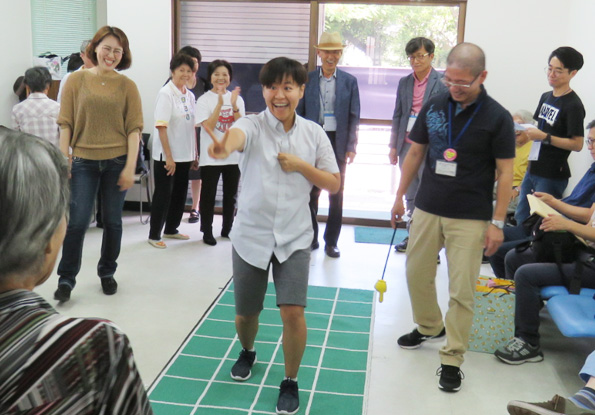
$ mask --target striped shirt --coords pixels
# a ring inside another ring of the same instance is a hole
[[[60,111],[60,104],[49,98],[44,93],[31,93],[26,100],[14,106],[12,112],[12,128],[16,130],[37,136],[46,140],[57,146],[59,145],[59,128],[56,122]]]
[[[61,316],[40,296],[28,290],[14,290],[0,294],[0,414],[84,415],[89,414],[121,415],[153,414],[145,390],[135,364],[129,341],[125,334],[112,323],[106,320],[85,318],[69,318]]]

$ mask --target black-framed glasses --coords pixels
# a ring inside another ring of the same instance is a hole
[[[585,141],[586,145],[589,146],[593,146],[595,143],[595,139],[586,138]]]

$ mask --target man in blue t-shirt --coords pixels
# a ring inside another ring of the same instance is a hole
[[[515,149],[515,135],[511,114],[488,95],[483,85],[487,75],[484,52],[477,45],[462,42],[449,52],[443,81],[449,92],[436,95],[424,105],[409,136],[412,144],[403,164],[401,180],[391,214],[391,222],[394,228],[405,212],[403,199],[424,158],[425,164],[422,179],[415,200],[416,209],[413,213],[407,252],[406,273],[414,320],[418,327],[398,339],[399,346],[406,349],[416,349],[425,341],[446,336],[447,341],[440,351],[439,386],[442,391],[453,392],[460,390],[462,375],[460,367],[463,362],[473,318],[475,283],[480,267],[484,250],[486,255],[492,255],[503,241],[504,220],[511,195]],[[438,305],[435,280],[436,276],[436,255],[445,246],[449,275],[449,308],[444,319]],[[496,207],[492,209],[492,196],[495,173],[498,177]]]

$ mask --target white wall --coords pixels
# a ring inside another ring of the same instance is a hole
[[[570,84],[584,102],[586,113],[585,125],[595,117],[595,97],[589,82],[595,78],[595,56],[590,43],[589,29],[595,9],[595,2],[588,0],[567,0],[562,8],[559,0],[469,0],[467,7],[465,41],[476,43],[484,49],[487,59],[488,77],[485,84],[489,94],[509,110],[524,109],[534,112],[541,94],[550,89],[543,68],[547,66],[547,60],[551,51],[560,46],[572,46],[584,54],[586,64]],[[573,176],[570,180],[568,188],[571,189],[582,176],[593,161],[585,146],[580,153],[572,153],[569,160]]]
[[[11,110],[18,100],[12,89],[16,78],[24,73],[32,64],[32,45],[30,1],[0,0],[0,43],[0,48],[3,52],[3,57],[0,61],[0,125],[11,126]]]
[[[140,92],[143,106],[144,120],[144,132],[152,133],[154,105],[157,93],[169,76],[169,62],[172,56],[171,47],[172,42],[171,13],[171,0],[107,0],[106,16],[108,25],[117,26],[125,32],[129,40],[133,60],[131,68],[123,73],[136,83]]]

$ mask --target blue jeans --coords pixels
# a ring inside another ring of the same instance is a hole
[[[94,201],[99,187],[102,195],[103,238],[101,249],[101,254],[97,269],[99,278],[113,277],[117,267],[117,259],[120,252],[122,232],[122,212],[126,191],[121,191],[117,183],[126,162],[127,155],[107,160],[90,160],[74,157],[71,172],[71,190],[70,217],[64,242],[61,261],[58,267],[59,283],[74,288],[76,281],[76,277],[80,270],[84,238],[93,214]]]
[[[527,198],[526,196],[535,192],[544,192],[549,194],[558,199],[562,198],[563,193],[566,188],[568,183],[568,179],[553,179],[537,176],[527,172],[522,182],[520,192],[518,205],[515,214],[515,219],[518,225],[522,224],[522,222],[530,216],[530,210]]]

